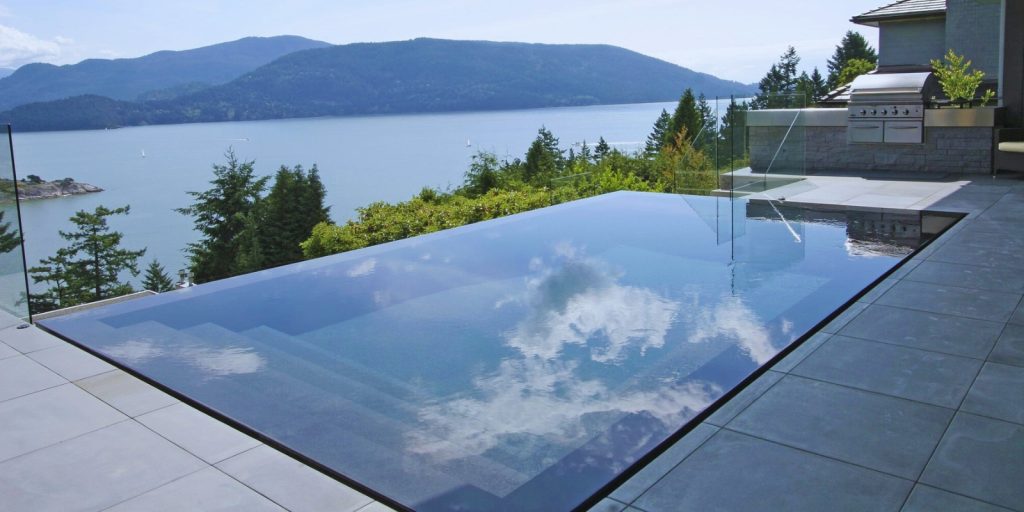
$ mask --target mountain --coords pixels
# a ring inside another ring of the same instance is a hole
[[[167,100],[128,102],[86,96],[53,103],[28,104],[0,114],[0,122],[10,120],[18,131],[95,128],[145,124],[250,120],[298,117],[530,108],[663,101],[675,101],[687,86],[707,95],[751,95],[753,86],[717,78],[621,48],[607,45],[559,45],[418,39],[409,41],[378,43],[359,43],[293,52],[223,85],[205,88]]]
[[[190,92],[195,90],[195,84],[201,84],[205,87],[225,83],[285,55],[296,51],[329,46],[329,44],[296,36],[279,36],[266,38],[254,37],[183,51],[161,51],[137,58],[108,60],[104,59],[89,59],[73,65],[56,66],[51,64],[37,63],[22,66],[8,76],[0,79],[0,111],[28,103],[62,99],[74,96],[92,94],[122,100],[136,100],[140,95],[192,85]]]
[[[6,77],[7,76],[11,74],[16,70],[12,68],[10,68],[0,67],[0,78]]]

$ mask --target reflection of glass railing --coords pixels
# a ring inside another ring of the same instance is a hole
[[[9,125],[0,125],[0,317],[10,315],[22,319],[30,319],[27,298],[28,282],[24,255],[17,181],[15,170],[12,139]],[[4,323],[1,317],[0,324]]]

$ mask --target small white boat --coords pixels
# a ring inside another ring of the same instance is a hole
[[[146,158],[146,154],[144,150],[141,150],[141,156],[142,158]]]
[[[471,139],[467,138],[466,143],[466,147],[472,147]]]

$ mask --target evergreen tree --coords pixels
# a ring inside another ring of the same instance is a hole
[[[794,47],[789,46],[780,58],[779,62],[773,64],[765,77],[761,79],[758,86],[760,91],[751,104],[751,108],[757,109],[788,108],[793,106],[795,96],[797,92],[796,88],[798,80],[797,69],[800,59],[797,55]]]
[[[539,184],[549,184],[551,179],[555,177],[564,166],[563,153],[558,146],[559,140],[549,131],[544,126],[538,130],[538,135],[533,142],[527,152],[524,168],[524,178],[528,183]]]
[[[142,285],[143,289],[160,293],[175,290],[175,284],[170,276],[166,272],[164,268],[155,258],[147,267],[143,278]]]
[[[827,62],[828,72],[827,84],[830,91],[843,84],[839,79],[841,73],[852,59],[859,59],[867,61],[873,65],[877,65],[878,58],[876,50],[871,47],[863,36],[857,32],[848,31],[837,46],[833,55]]]
[[[59,249],[55,256],[41,260],[39,265],[28,270],[35,283],[44,282],[51,285],[45,293],[30,296],[30,306],[33,312],[39,312],[97,301],[133,292],[130,283],[120,281],[120,274],[127,272],[134,276],[140,274],[136,262],[144,255],[145,250],[127,250],[120,247],[122,233],[110,230],[107,218],[114,215],[126,215],[130,211],[128,206],[111,209],[99,205],[93,212],[79,211],[69,219],[77,229],[71,232],[59,231],[60,236],[69,242],[69,246]]]
[[[200,241],[189,244],[186,250],[190,257],[190,264],[195,282],[200,283],[232,276],[237,273],[235,266],[242,248],[242,236],[248,222],[253,221],[250,216],[266,185],[267,177],[257,178],[254,171],[254,161],[240,162],[230,148],[226,154],[227,165],[214,165],[214,178],[211,182],[212,188],[203,192],[188,192],[196,201],[190,206],[176,210],[193,218],[195,230],[201,234]]]
[[[466,173],[464,179],[464,184],[462,188],[470,197],[478,197],[484,195],[490,190],[499,186],[499,173],[500,165],[498,161],[497,156],[489,152],[480,151],[472,157],[469,169]]]
[[[9,252],[20,246],[21,242],[21,238],[16,230],[12,230],[12,223],[3,223],[3,219],[6,212],[4,211],[0,211],[0,254]]]
[[[674,145],[677,141],[677,136],[685,127],[686,133],[684,139],[688,142],[700,131],[701,125],[700,114],[697,109],[697,102],[692,89],[687,88],[681,96],[671,120],[670,129],[662,146],[669,145]]]
[[[603,160],[611,153],[611,149],[610,145],[606,142],[603,137],[599,137],[599,141],[595,148],[595,161],[599,161]]]
[[[661,113],[653,125],[652,132],[648,135],[645,146],[645,154],[650,156],[655,155],[661,150],[667,137],[667,135],[671,130],[672,118],[664,108]]]
[[[701,135],[695,135],[694,146],[698,149],[708,148],[714,140],[715,136],[716,115],[705,95],[702,92],[698,97],[696,106],[699,122],[699,128],[698,133]]]
[[[810,76],[811,88],[813,94],[812,98],[814,103],[821,101],[827,94],[830,90],[826,81],[816,66]]]
[[[733,159],[742,159],[745,154],[745,145],[746,113],[749,109],[748,102],[731,102],[722,118],[720,132],[719,166],[727,163],[731,153]]]
[[[245,215],[244,229],[239,238],[240,251],[233,270],[237,274],[279,266],[301,260],[302,252],[299,244],[310,236],[312,229],[316,224],[329,221],[329,207],[324,206],[325,192],[315,164],[307,173],[300,164],[291,169],[283,165],[276,174],[274,184],[266,197],[257,199],[249,213]]]
[[[853,80],[859,76],[870,72],[875,69],[875,64],[863,59],[850,59],[837,78],[837,85],[845,85],[853,82]]]
[[[814,85],[811,78],[806,72],[802,72],[797,79],[795,90],[796,97],[792,106],[797,107],[804,107],[813,104],[815,97]]]

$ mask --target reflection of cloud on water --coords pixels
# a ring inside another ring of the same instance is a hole
[[[722,297],[718,303],[710,308],[699,303],[699,299],[695,296],[691,307],[686,308],[689,317],[686,323],[692,326],[692,332],[689,338],[690,343],[699,343],[723,338],[734,340],[749,357],[759,365],[766,362],[778,352],[772,344],[770,334],[755,312],[746,305],[741,298],[729,295]]]
[[[377,261],[375,258],[367,258],[358,264],[347,270],[346,274],[350,277],[360,277],[369,275],[373,273],[376,267]]]
[[[549,359],[557,357],[567,345],[590,346],[591,360],[604,363],[614,363],[623,360],[627,348],[634,344],[643,354],[647,349],[663,347],[667,333],[677,314],[679,304],[664,298],[648,289],[617,284],[618,275],[598,260],[583,257],[582,251],[562,243],[555,251],[562,261],[557,267],[547,266],[537,258],[532,259],[529,268],[540,275],[528,279],[525,297],[501,300],[495,306],[501,307],[510,302],[527,303],[530,312],[507,337],[506,343],[524,355]]]
[[[571,446],[604,431],[611,423],[628,414],[644,414],[674,429],[721,395],[721,389],[709,383],[669,381],[647,390],[610,389],[602,380],[580,377],[577,363],[561,357],[567,345],[590,346],[589,359],[603,364],[622,364],[632,346],[643,351],[664,346],[666,335],[676,317],[680,305],[644,288],[619,284],[620,275],[601,262],[585,256],[583,250],[564,243],[555,248],[554,264],[535,257],[528,266],[534,274],[528,281],[525,294],[500,300],[494,307],[500,308],[515,304],[527,306],[526,317],[506,335],[505,344],[517,350],[521,358],[504,360],[493,374],[476,378],[472,394],[425,407],[420,412],[421,429],[408,434],[411,451],[444,459],[451,459],[479,455],[512,439],[516,442],[539,442]]]
[[[145,363],[157,358],[166,358],[183,362],[211,377],[254,373],[259,371],[265,367],[267,361],[250,347],[211,348],[192,345],[185,345],[173,347],[163,347],[150,340],[142,339],[133,339],[105,348],[106,353],[129,364]]]
[[[544,360],[535,356],[526,359],[502,362],[496,375],[478,379],[474,382],[479,398],[461,398],[426,407],[420,411],[421,430],[410,432],[408,439],[411,451],[446,460],[478,455],[498,446],[512,436],[532,436],[557,445],[573,445],[606,429],[606,421],[588,421],[587,415],[612,414],[617,417],[632,413],[649,415],[668,427],[676,428],[723,393],[717,386],[701,382],[667,383],[655,389],[621,393],[610,389],[599,380],[585,380],[576,375],[576,363]]]

